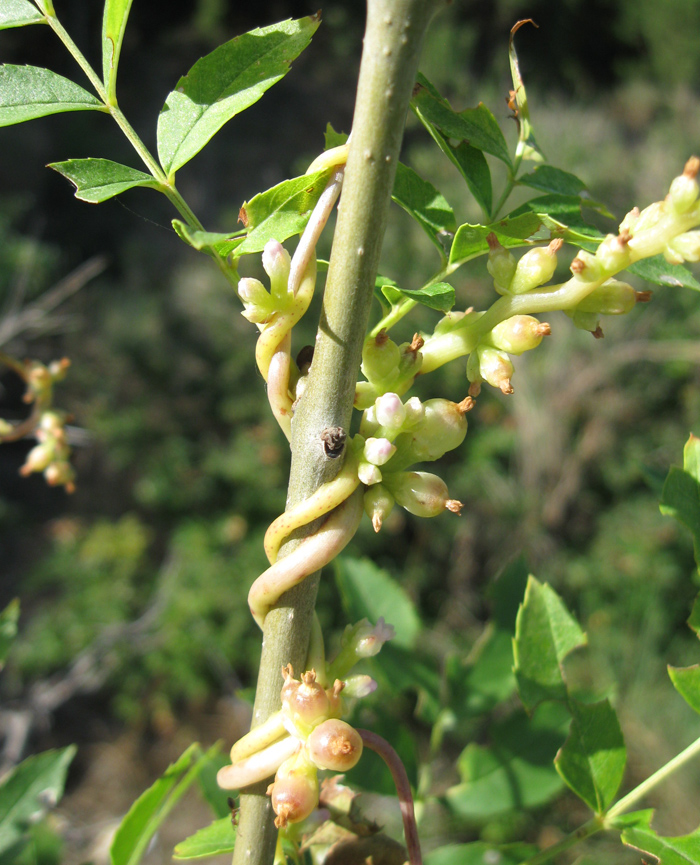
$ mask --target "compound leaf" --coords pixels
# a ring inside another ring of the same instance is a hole
[[[158,155],[164,169],[170,176],[198,153],[221,127],[233,117],[259,100],[265,91],[287,74],[291,63],[309,43],[321,19],[316,15],[296,20],[290,19],[265,28],[257,28],[227,42],[196,62],[187,75],[180,79],[175,89],[168,96],[159,116],[157,129]]]
[[[107,110],[100,101],[74,82],[49,70],[40,67],[5,64],[0,67],[0,126],[6,126],[57,113],[82,110]]]
[[[143,187],[158,188],[158,184],[151,175],[110,160],[99,158],[88,158],[86,159],[76,159],[53,163],[48,166],[67,178],[75,187],[75,198],[91,203],[99,203],[115,196],[133,187]]]

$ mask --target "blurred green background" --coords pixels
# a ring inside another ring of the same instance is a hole
[[[66,807],[88,827],[69,844],[68,861],[98,860],[96,826],[106,825],[189,738],[233,740],[245,723],[245,707],[236,694],[255,685],[260,636],[247,611],[247,589],[265,564],[261,541],[266,526],[284,507],[289,447],[267,412],[263,383],[253,366],[256,329],[239,315],[239,304],[212,264],[176,239],[167,202],[148,190],[135,190],[95,208],[74,199],[67,181],[43,167],[52,161],[96,155],[139,165],[107,117],[76,112],[1,130],[0,141],[0,333],[5,351],[46,361],[68,355],[73,365],[56,401],[73,415],[78,489],[72,497],[17,474],[31,441],[0,448],[0,605],[19,595],[22,605],[21,634],[0,683],[2,705],[37,712],[24,752],[75,741],[81,746]],[[503,565],[522,551],[538,578],[550,581],[578,614],[592,645],[579,673],[594,691],[614,697],[631,750],[630,783],[638,781],[698,734],[696,719],[674,694],[663,667],[696,662],[699,648],[684,622],[698,588],[690,540],[657,511],[661,483],[691,430],[699,433],[700,304],[694,292],[655,287],[653,302],[604,325],[606,339],[596,342],[562,315],[551,318],[554,333],[537,352],[516,362],[515,395],[484,393],[472,415],[466,444],[439,468],[453,495],[467,502],[461,517],[426,522],[396,513],[377,537],[364,525],[353,546],[394,575],[419,607],[426,629],[420,645],[439,669],[448,653],[466,656],[481,634],[490,611],[484,594]],[[689,155],[700,151],[700,4],[694,0],[603,0],[455,2],[429,33],[422,70],[459,109],[485,101],[514,142],[508,108],[508,30],[518,18],[532,17],[540,27],[520,30],[517,44],[538,140],[552,164],[577,174],[617,216],[662,197]],[[234,230],[241,202],[305,168],[322,147],[325,123],[349,132],[363,24],[362,3],[331,2],[315,40],[282,83],[229,125],[179,175],[178,187],[208,229]],[[317,11],[310,3],[209,0],[175,3],[135,1],[122,53],[119,86],[121,106],[149,146],[154,146],[156,117],[167,93],[198,57],[245,29]],[[433,249],[398,210],[391,218],[381,271],[406,288],[418,288],[437,266]],[[480,219],[477,207],[411,117],[403,158],[444,192],[462,222]],[[0,60],[45,66],[81,82],[79,70],[46,27],[0,32]],[[100,3],[56,0],[57,14],[93,63],[99,67]],[[57,308],[10,335],[24,309],[96,255],[98,274]],[[664,828],[677,834],[697,825],[699,785],[690,773],[659,799]],[[490,304],[493,292],[481,261],[455,275],[459,307]],[[418,393],[461,399],[466,393],[464,363],[422,380]],[[347,621],[337,588],[330,577],[321,585],[320,616],[331,633]],[[21,388],[10,373],[0,376],[0,416],[22,417]],[[524,828],[532,834],[543,825],[555,833],[579,816],[558,805]],[[76,659],[83,659],[70,698],[42,704],[40,697],[65,679]],[[410,695],[399,710],[418,738],[427,736]],[[473,829],[472,836],[518,834],[506,823]],[[400,336],[433,326],[429,317],[410,319]],[[297,346],[314,341],[310,315]],[[106,782],[111,790],[97,801],[87,791]]]

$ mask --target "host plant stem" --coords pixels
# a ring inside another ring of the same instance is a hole
[[[325,457],[320,436],[323,429],[339,426],[349,431],[362,347],[367,326],[375,278],[409,101],[415,79],[423,38],[431,17],[445,0],[368,0],[367,22],[348,160],[312,368],[307,385],[292,422],[292,459],[288,495],[288,508],[305,499],[340,470],[339,462]],[[265,618],[262,653],[252,726],[260,724],[280,707],[281,667],[290,662],[296,671],[304,670],[319,577],[317,572],[285,594]],[[277,833],[264,783],[243,794],[233,865],[268,865],[273,861]],[[298,532],[297,538],[315,531],[315,523]]]

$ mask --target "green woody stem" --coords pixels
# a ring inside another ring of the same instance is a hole
[[[322,447],[321,432],[330,427],[349,428],[362,347],[368,321],[374,283],[407,111],[425,32],[431,18],[445,0],[368,0],[368,14],[351,143],[312,368],[307,387],[292,422],[292,461],[288,497],[288,508],[305,499],[340,470],[339,460],[329,460]],[[319,577],[317,572],[285,594],[265,618],[263,646],[253,720],[255,727],[280,708],[281,668],[290,662],[297,671],[304,669]],[[273,860],[277,833],[264,783],[242,795],[234,865],[269,865]],[[312,523],[297,534],[297,538],[316,530]],[[294,540],[282,547],[281,555],[291,551]]]

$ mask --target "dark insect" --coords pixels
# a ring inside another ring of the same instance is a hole
[[[227,804],[231,812],[231,822],[234,827],[236,827],[238,823],[238,812],[239,810],[233,798],[228,796],[227,800]]]

